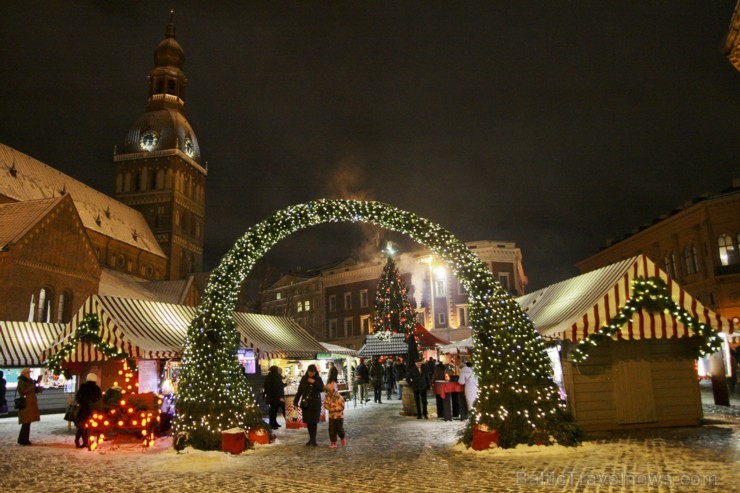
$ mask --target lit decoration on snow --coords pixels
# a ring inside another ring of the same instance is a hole
[[[88,450],[95,450],[108,438],[122,434],[128,435],[141,440],[144,447],[152,447],[155,443],[155,431],[161,420],[160,411],[161,399],[154,393],[137,394],[135,391],[138,386],[138,374],[124,361],[121,369],[118,373],[123,386],[116,382],[105,394],[102,405],[92,413],[84,425],[88,432]]]
[[[584,362],[588,356],[588,350],[602,342],[616,338],[622,327],[633,319],[634,314],[643,308],[650,313],[665,313],[675,318],[692,332],[700,337],[702,341],[695,349],[697,358],[712,354],[721,348],[721,339],[717,332],[711,327],[698,321],[672,299],[665,281],[658,277],[637,277],[632,284],[633,294],[617,314],[596,332],[584,339],[580,340],[577,346],[570,356],[571,360],[577,363]]]
[[[261,414],[236,357],[238,339],[232,315],[241,284],[258,260],[282,239],[299,230],[328,222],[365,222],[408,235],[443,260],[469,293],[470,316],[474,341],[473,354],[479,379],[478,403],[462,440],[469,445],[473,426],[479,423],[499,432],[499,446],[506,448],[522,443],[577,445],[580,439],[579,433],[560,398],[543,341],[519,306],[497,282],[475,254],[445,229],[413,214],[379,202],[344,200],[319,200],[284,209],[252,227],[238,240],[211,275],[206,293],[190,326],[182,362],[174,425],[176,437],[189,436],[193,447],[212,451],[220,447],[221,431],[237,427],[248,429],[261,424]]]

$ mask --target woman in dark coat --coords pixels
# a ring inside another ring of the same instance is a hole
[[[316,438],[317,428],[322,410],[321,397],[321,393],[324,387],[323,381],[319,375],[315,364],[308,365],[306,374],[302,378],[293,402],[294,406],[300,405],[302,412],[302,420],[307,425],[309,433],[309,441],[305,444],[308,446],[317,446]]]
[[[88,430],[85,429],[85,423],[93,412],[97,404],[102,398],[102,392],[100,388],[97,384],[97,374],[91,373],[87,375],[85,383],[81,385],[76,394],[75,400],[78,406],[78,410],[75,422],[77,429],[75,437],[75,446],[78,448],[86,448],[88,445]]]
[[[328,363],[329,369],[328,374],[327,383],[338,382],[338,370],[336,367],[335,363],[331,362]]]
[[[371,380],[374,390],[374,403],[382,403],[382,391],[383,379],[385,375],[385,371],[379,361],[374,359],[370,371],[370,376]]]
[[[263,392],[265,399],[269,406],[269,418],[270,426],[274,429],[281,427],[277,422],[277,417],[278,411],[284,402],[284,385],[279,367],[275,366],[271,366],[265,379],[263,387]]]
[[[26,368],[22,370],[18,380],[16,391],[17,395],[25,397],[25,407],[18,412],[18,421],[21,426],[17,444],[21,445],[30,446],[30,427],[32,422],[40,421],[40,414],[36,394],[43,391],[38,384],[41,380],[41,376],[38,377],[37,381],[33,381],[30,377],[31,368]]]

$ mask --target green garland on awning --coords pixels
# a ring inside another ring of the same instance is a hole
[[[135,359],[131,358],[125,353],[120,351],[115,347],[103,341],[99,334],[100,325],[101,325],[99,317],[95,314],[86,314],[78,326],[75,334],[56,354],[49,358],[47,367],[53,374],[58,375],[62,373],[62,363],[72,352],[77,346],[79,342],[93,344],[97,350],[110,359],[127,359],[130,368],[135,372],[137,367]]]
[[[608,323],[585,339],[580,340],[575,350],[571,353],[570,360],[579,364],[587,359],[589,349],[605,341],[615,338],[617,334],[625,324],[632,320],[634,313],[642,308],[651,313],[667,313],[675,318],[695,334],[701,337],[702,341],[696,349],[696,357],[702,357],[715,352],[721,348],[721,339],[717,333],[712,327],[700,322],[692,316],[683,308],[673,301],[665,281],[658,277],[651,277],[647,278],[639,277],[633,281],[633,296]]]

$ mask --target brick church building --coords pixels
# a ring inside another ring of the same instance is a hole
[[[184,113],[184,93],[187,80],[183,71],[184,53],[175,36],[175,27],[171,18],[165,36],[154,52],[154,66],[149,75],[149,94],[146,110],[133,124],[115,152],[115,198],[102,193],[34,158],[0,143],[0,283],[4,292],[0,299],[0,320],[16,321],[67,322],[91,294],[102,293],[193,305],[197,303],[203,276],[193,276],[203,268],[206,167],[202,165],[198,141]]]

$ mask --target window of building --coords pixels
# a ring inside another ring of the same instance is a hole
[[[663,260],[663,265],[664,269],[669,277],[673,278],[677,277],[675,275],[675,269],[673,260],[671,254],[666,254]]]
[[[279,292],[275,293],[275,300],[281,300],[282,298],[282,292]]]
[[[459,280],[458,281],[458,294],[460,295],[464,295],[468,294],[468,292],[463,283]]]
[[[499,272],[498,275],[498,280],[502,287],[508,292],[510,291],[509,273],[503,272]]]
[[[39,290],[38,303],[36,310],[36,322],[42,322],[47,323],[51,321],[51,315],[53,298],[53,294],[49,288],[43,288]]]
[[[723,233],[718,237],[717,242],[720,261],[721,265],[725,266],[730,265],[735,263],[735,255],[736,257],[735,248],[732,239],[729,235]]]
[[[681,253],[682,257],[682,261],[684,270],[686,275],[690,275],[694,274],[694,264],[692,256],[689,248],[684,248]]]
[[[458,307],[458,326],[463,327],[467,326],[467,307]]]
[[[337,338],[338,336],[338,324],[337,319],[332,319],[330,320],[329,321],[329,335],[328,333],[329,338]]]
[[[364,308],[369,306],[368,305],[368,289],[364,289],[360,291],[360,307]]]
[[[370,332],[370,315],[364,315],[360,317],[361,334],[363,335],[371,333]]]
[[[57,323],[64,323],[68,322],[70,318],[71,298],[71,294],[68,290],[59,295],[58,307],[57,314]]]
[[[445,277],[438,277],[436,278],[435,279],[435,296],[438,297],[445,297],[446,295]]]
[[[446,313],[442,312],[440,312],[439,314],[438,312],[437,321],[439,326],[446,326],[447,322],[447,318]]]
[[[345,337],[352,336],[353,334],[353,319],[350,317],[344,319],[344,335]]]
[[[347,310],[352,309],[352,299],[351,292],[345,292],[344,295],[344,309]]]
[[[335,312],[336,310],[336,295],[330,295],[328,299],[329,307],[329,311],[331,312]]]
[[[304,311],[310,311],[311,307],[311,301],[309,300],[305,300],[303,303],[304,307]]]
[[[302,312],[303,310],[303,303],[302,301],[298,301],[296,306],[297,312]]]

